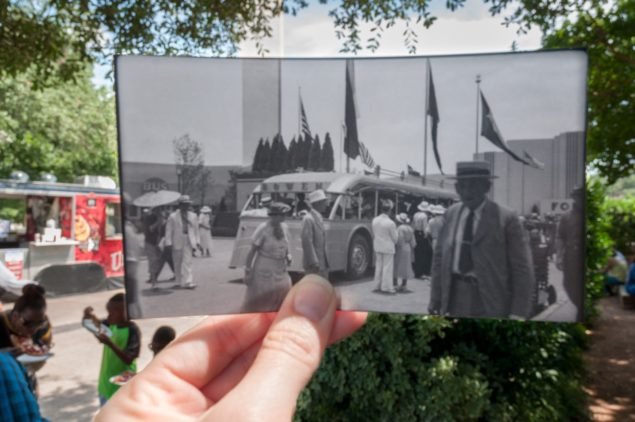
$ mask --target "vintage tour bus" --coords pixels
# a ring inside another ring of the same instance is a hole
[[[290,252],[292,256],[291,272],[302,272],[301,217],[298,213],[297,204],[311,192],[318,189],[323,189],[327,195],[328,206],[323,215],[326,229],[327,248],[327,257],[331,272],[346,271],[348,277],[355,279],[364,276],[373,265],[373,256],[371,223],[373,218],[378,215],[380,201],[386,199],[394,201],[397,213],[405,212],[412,214],[421,201],[448,206],[457,201],[458,197],[454,191],[424,186],[420,183],[355,174],[327,172],[308,172],[283,174],[266,179],[256,186],[241,212],[239,226],[230,263],[230,268],[238,268],[244,266],[247,254],[251,246],[251,237],[256,228],[267,218],[266,209],[260,207],[261,198],[269,195],[273,201],[283,201],[293,207],[293,215],[286,219],[290,234]]]

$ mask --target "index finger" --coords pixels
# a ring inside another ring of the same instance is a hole
[[[177,339],[162,351],[148,366],[141,375],[151,376],[155,372],[160,372],[164,377],[167,372],[197,388],[201,388],[222,371],[233,359],[262,338],[275,318],[275,314],[248,314],[232,316],[209,317]]]

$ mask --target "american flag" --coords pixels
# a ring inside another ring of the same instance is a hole
[[[374,160],[365,145],[361,142],[359,142],[359,151],[362,162],[368,167],[371,168],[375,168],[376,164]]]
[[[312,139],[312,137],[307,118],[303,103],[301,96],[300,97],[300,125],[301,131],[305,138],[308,136],[308,137]]]

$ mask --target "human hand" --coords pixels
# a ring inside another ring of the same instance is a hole
[[[202,421],[223,420],[247,420],[270,421],[291,420],[298,396],[318,366],[325,347],[349,335],[362,326],[366,318],[366,313],[336,312],[337,299],[331,284],[317,276],[306,276],[292,288],[277,314],[271,313],[210,317],[170,344],[140,373],[120,389],[96,416],[95,421],[126,420],[190,420],[195,418]]]
[[[104,333],[100,333],[95,335],[98,341],[103,344],[105,345],[109,345],[112,344],[110,337],[109,337]]]
[[[91,319],[92,315],[93,315],[94,309],[90,306],[89,306],[85,308],[83,312],[83,319]]]

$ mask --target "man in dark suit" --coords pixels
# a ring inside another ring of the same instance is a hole
[[[536,294],[536,287],[528,240],[516,214],[512,211],[487,199],[486,195],[490,188],[492,176],[487,161],[457,162],[456,190],[462,201],[449,208],[435,248],[432,270],[432,286],[429,313],[465,317],[481,317],[526,319],[532,316]]]

